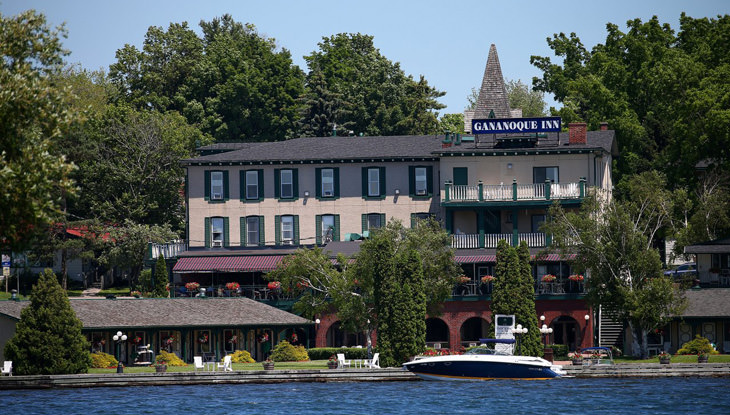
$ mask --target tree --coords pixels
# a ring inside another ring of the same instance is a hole
[[[300,135],[304,137],[323,137],[331,135],[334,130],[341,135],[349,135],[349,124],[337,124],[338,120],[346,113],[346,105],[342,100],[340,94],[333,93],[327,89],[327,85],[321,72],[314,71],[307,76],[308,80],[304,94],[300,99],[303,104],[300,110]]]
[[[91,359],[88,350],[88,343],[81,331],[82,323],[76,316],[64,291],[60,286],[55,275],[49,268],[40,275],[38,282],[33,288],[30,304],[21,311],[21,318],[17,325],[15,334],[5,346],[4,357],[14,362],[14,371],[21,375],[56,374],[67,374],[86,373],[91,363]]]
[[[379,50],[374,47],[373,37],[368,35],[340,33],[324,39],[319,44],[319,50],[304,57],[311,73],[321,73],[326,81],[328,90],[340,95],[343,101],[349,103],[347,116],[340,121],[344,124],[351,123],[349,128],[356,134],[375,135],[397,135],[433,133],[437,126],[437,115],[434,111],[445,107],[435,99],[445,94],[428,85],[422,76],[417,82],[410,76],[406,76],[398,63],[394,63],[381,55]]]
[[[666,209],[671,208],[664,203],[668,198],[657,189],[661,189],[648,173],[634,178],[629,184],[627,193],[628,201],[600,200],[595,195],[585,201],[578,212],[566,211],[556,204],[550,210],[551,220],[544,225],[545,232],[553,235],[553,248],[561,251],[576,253],[575,263],[589,271],[591,275],[586,279],[587,301],[594,307],[602,306],[603,310],[614,314],[620,319],[627,322],[633,335],[635,354],[647,357],[647,331],[666,325],[671,316],[680,315],[685,303],[679,289],[674,287],[671,280],[662,275],[659,253],[652,245],[652,236],[663,226],[668,216]]]
[[[521,335],[519,351],[522,355],[537,356],[542,355],[534,298],[534,289],[529,249],[523,241],[518,248],[511,247],[505,240],[500,240],[497,247],[497,262],[495,268],[495,280],[493,284],[492,302],[490,308],[493,316],[499,314],[514,315],[516,324],[520,324],[528,329],[527,334]],[[494,333],[494,317],[490,329]]]
[[[0,248],[21,251],[27,247],[33,230],[51,222],[60,214],[62,195],[74,191],[68,176],[74,167],[55,151],[56,143],[74,118],[74,114],[66,112],[64,102],[65,91],[57,87],[53,81],[67,52],[62,49],[60,37],[65,37],[65,31],[62,26],[53,30],[48,27],[44,16],[31,10],[12,17],[0,16],[0,126],[0,206]]]
[[[441,118],[439,122],[439,133],[442,133],[448,131],[452,133],[464,133],[464,114],[444,114]]]
[[[167,267],[166,262],[164,256],[160,255],[156,262],[154,274],[154,289],[153,296],[156,297],[165,297],[165,298],[169,296],[169,281]]]
[[[546,104],[544,100],[544,93],[536,89],[530,89],[528,85],[524,84],[521,80],[511,80],[507,79],[505,85],[510,108],[515,109],[522,109],[522,115],[525,117],[542,117],[546,116]],[[473,87],[470,94],[467,97],[467,110],[475,110],[480,90],[477,88]]]

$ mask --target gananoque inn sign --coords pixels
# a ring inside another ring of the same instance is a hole
[[[496,119],[476,119],[472,120],[472,134],[493,134],[518,133],[560,132],[561,128],[561,117],[542,117],[540,118],[518,118]]]

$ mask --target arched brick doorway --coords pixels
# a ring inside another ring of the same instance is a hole
[[[426,321],[426,343],[427,347],[445,348],[449,348],[449,329],[446,323],[442,320],[438,318],[428,318]]]
[[[478,344],[480,338],[487,338],[489,323],[485,319],[478,317],[473,317],[466,320],[462,325],[460,329],[461,346],[467,347]]]
[[[553,343],[558,344],[567,345],[569,351],[573,351],[580,346],[582,338],[579,324],[575,319],[569,316],[561,316],[552,321],[551,326],[553,329]]]
[[[345,330],[341,327],[341,323],[338,321],[331,325],[326,334],[326,347],[352,347],[360,345],[364,347],[367,343],[365,333],[351,333]]]

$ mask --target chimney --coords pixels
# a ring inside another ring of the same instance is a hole
[[[606,122],[601,122],[600,125],[600,131],[607,131],[608,129],[608,123]]]
[[[582,122],[575,123],[569,123],[569,144],[587,144],[586,123]]]

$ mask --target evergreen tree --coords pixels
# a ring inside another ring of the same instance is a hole
[[[510,246],[505,240],[501,240],[498,244],[491,308],[493,316],[498,314],[515,315],[515,323],[528,328],[528,333],[520,337],[520,350],[522,354],[535,356],[540,354],[540,340],[535,309],[533,281],[530,263],[530,255],[526,244],[522,243],[518,249]],[[494,334],[494,321],[490,327],[490,332]]]
[[[321,71],[313,71],[308,77],[307,87],[303,96],[300,101],[304,104],[300,111],[300,134],[304,137],[323,137],[332,135],[332,130],[337,130],[338,135],[345,135],[349,133],[349,124],[338,124],[337,122],[341,115],[345,114],[344,106],[346,105],[341,98],[341,94],[334,93],[328,89],[327,84]]]
[[[167,268],[166,263],[164,256],[160,255],[157,260],[155,267],[154,280],[154,290],[153,297],[168,297],[169,295],[168,287],[169,281]]]
[[[91,363],[91,359],[88,350],[88,343],[81,332],[82,324],[71,307],[69,300],[52,270],[46,269],[39,277],[38,283],[33,287],[30,304],[21,311],[21,318],[16,327],[16,333],[7,343],[4,352],[6,359],[13,361],[14,371],[21,375],[86,373]]]

